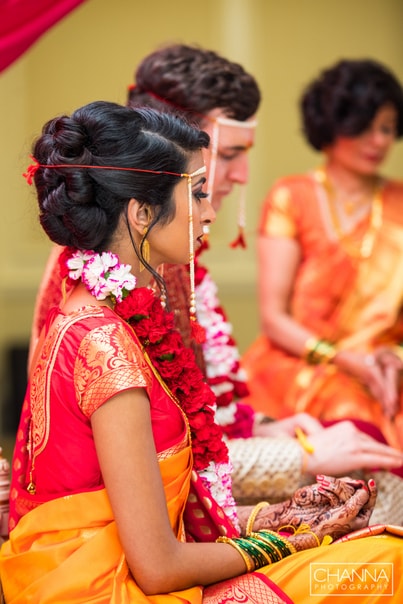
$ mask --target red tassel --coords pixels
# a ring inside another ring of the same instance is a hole
[[[237,237],[231,244],[230,242],[230,247],[234,249],[234,248],[241,247],[245,250],[247,246],[243,228],[239,226],[239,232]]]
[[[26,180],[28,184],[28,185],[32,185],[33,179],[36,173],[40,166],[37,160],[32,156],[29,157],[32,159],[33,163],[29,165],[25,173],[21,174]]]
[[[198,344],[203,344],[206,340],[206,332],[204,328],[197,321],[194,317],[191,317],[191,339],[195,340]]]

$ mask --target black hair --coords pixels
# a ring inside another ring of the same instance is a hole
[[[397,125],[396,136],[400,138],[403,134],[403,90],[401,84],[390,70],[380,63],[370,59],[356,60],[349,60],[343,59],[321,73],[318,78],[309,84],[303,93],[300,102],[304,134],[313,148],[320,150],[333,143],[338,136],[355,137],[366,130],[380,108],[387,103],[393,104],[397,112]]]
[[[65,115],[57,117],[45,124],[40,137],[33,146],[33,155],[40,165],[78,164],[85,166],[110,166],[168,172],[180,174],[185,172],[192,152],[208,146],[209,138],[207,134],[192,127],[176,116],[161,113],[149,108],[132,109],[110,102],[101,101],[91,103],[78,109],[70,116]],[[154,208],[154,218],[152,224],[168,222],[174,217],[175,207],[172,200],[172,190],[180,177],[166,174],[161,175],[145,172],[70,167],[66,168],[40,168],[35,175],[41,225],[51,240],[61,245],[100,252],[107,249],[122,214],[127,211],[128,201],[133,198]]]

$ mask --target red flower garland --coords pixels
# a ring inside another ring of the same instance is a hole
[[[215,423],[214,416],[215,396],[205,381],[201,370],[197,367],[193,351],[185,347],[178,331],[174,327],[174,314],[166,311],[150,289],[146,288],[136,288],[121,302],[116,305],[115,312],[131,325],[140,341],[146,349],[155,367],[170,390],[178,400],[189,421],[190,426],[195,467],[196,471],[203,471],[211,462],[220,463],[228,463],[228,451],[222,437],[222,429]]]
[[[195,470],[201,471],[207,468],[210,462],[218,464],[229,462],[228,450],[223,439],[223,432],[220,426],[215,423],[215,413],[216,397],[206,382],[202,372],[197,365],[193,351],[185,346],[181,336],[174,326],[174,315],[164,309],[152,290],[148,288],[135,288],[127,294],[125,298],[115,306],[115,312],[132,326],[141,343],[145,347],[152,362],[169,389],[177,399],[188,419],[191,435]],[[67,261],[77,249],[65,248],[59,258],[60,272],[68,287],[77,283],[69,277]]]

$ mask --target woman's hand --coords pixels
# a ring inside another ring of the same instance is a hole
[[[375,482],[371,479],[367,485],[362,481],[346,478],[340,479],[324,476],[318,476],[318,483],[298,489],[293,498],[281,504],[265,507],[259,513],[253,527],[254,532],[261,529],[282,530],[292,533],[294,529],[297,534],[291,534],[288,538],[298,551],[317,546],[325,536],[329,536],[334,540],[346,534],[367,526],[376,501],[377,492]],[[305,528],[298,534],[297,530],[302,525],[309,525]]]
[[[359,527],[365,526],[368,521],[376,500],[376,489],[372,480],[370,489],[363,481],[349,478],[334,478],[321,475],[317,477],[317,483],[298,489],[292,498],[284,502],[264,507],[257,515],[254,525],[253,530],[267,529],[278,530],[282,527],[287,526],[297,528],[302,524],[319,527],[318,523],[320,519],[324,522],[326,518],[333,518],[332,511],[337,509],[342,518],[344,506],[347,506],[345,516],[350,522],[360,513]],[[324,514],[331,514],[325,518]]]
[[[399,385],[400,373],[403,368],[403,363],[390,347],[380,347],[374,350],[372,354],[364,354],[346,350],[338,352],[334,360],[337,366],[359,379],[368,389],[372,395],[379,401],[387,417],[393,418],[398,409],[399,403]]]
[[[306,471],[314,476],[318,473],[323,474],[341,476],[360,469],[391,469],[403,466],[403,453],[385,444],[379,442],[357,428],[351,421],[345,420],[329,426],[309,435],[309,442],[313,445],[314,452],[306,456]]]
[[[294,545],[297,550],[309,549],[318,545],[327,536],[335,540],[342,536],[367,526],[376,501],[377,492],[375,482],[371,480],[368,485],[354,491],[353,495],[344,502],[321,513],[310,525],[309,530],[288,537],[289,541]]]
[[[270,437],[287,436],[294,437],[296,427],[301,428],[306,435],[310,436],[310,435],[322,432],[324,429],[320,421],[307,413],[302,412],[283,419],[257,424],[254,430],[254,436],[265,437]]]
[[[392,419],[396,414],[399,408],[399,389],[401,373],[403,367],[403,363],[401,359],[392,348],[386,347],[379,347],[374,351],[373,356],[376,363],[382,372],[384,379],[384,383],[385,395],[381,401],[386,417]]]
[[[334,540],[348,533],[358,530],[367,526],[376,502],[377,490],[375,482],[371,479],[366,485],[364,482],[360,488],[356,488],[354,492],[345,502],[330,508],[322,513],[310,526],[312,530],[321,541],[327,535],[331,536]]]

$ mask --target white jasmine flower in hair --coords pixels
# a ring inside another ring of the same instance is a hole
[[[70,270],[69,277],[75,280],[82,279],[90,293],[95,296],[97,300],[103,300],[110,296],[116,302],[121,302],[128,293],[135,288],[136,282],[136,278],[131,274],[131,265],[120,264],[117,255],[107,251],[100,254],[93,251],[86,251],[78,250],[67,260],[67,265]]]

